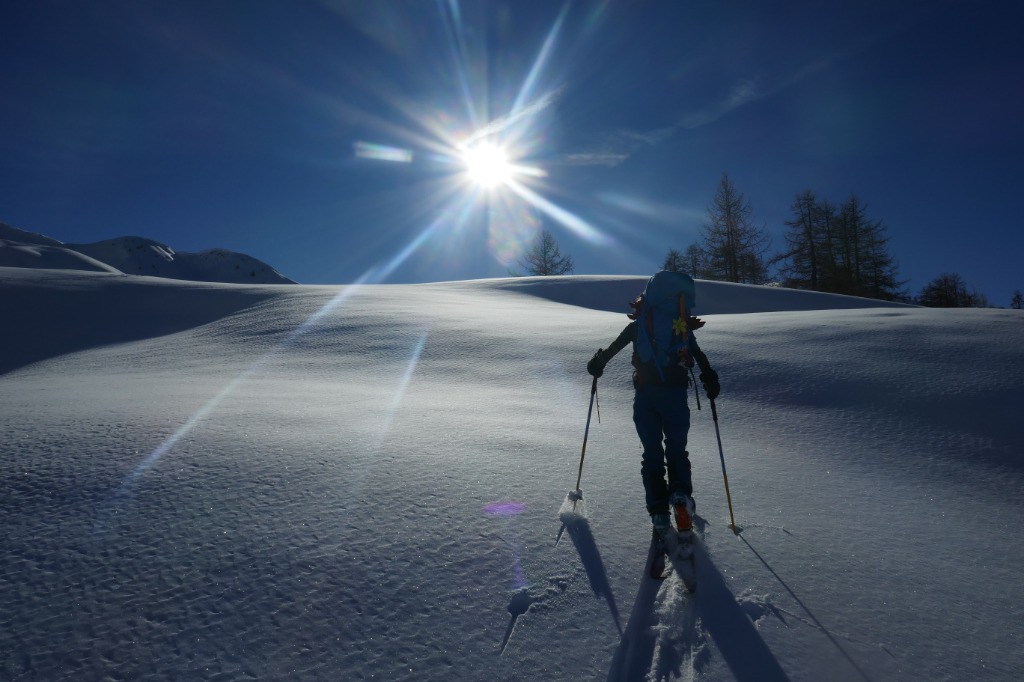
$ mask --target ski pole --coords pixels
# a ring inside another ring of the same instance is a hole
[[[699,397],[699,392],[696,378],[693,371],[692,366],[689,371],[690,371],[690,375],[695,391],[697,409],[701,411],[701,405]]]
[[[576,494],[573,501],[573,511],[575,511],[577,503],[581,497],[580,485],[585,454],[594,403],[597,392],[597,377],[595,376],[592,383],[591,395],[586,424],[582,448],[577,481],[575,490]]]
[[[716,406],[714,399],[710,399],[711,406],[722,467],[723,473],[723,477],[726,491],[731,523],[730,527],[737,536],[738,534],[732,509],[731,496],[728,481],[724,456],[718,422]]]

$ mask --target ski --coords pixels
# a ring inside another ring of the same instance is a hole
[[[673,563],[688,593],[694,593],[697,589],[695,558],[695,539],[693,529],[693,522],[694,506],[692,500],[688,495],[673,502],[673,514],[677,531],[675,547],[671,548]]]
[[[695,540],[693,530],[677,532],[675,547],[670,547],[670,554],[673,566],[680,577],[687,592],[694,593],[697,589],[697,578],[695,560]]]
[[[668,568],[666,560],[667,548],[664,538],[660,538],[656,532],[652,534],[652,538],[648,561],[650,577],[655,580],[664,580],[668,575]]]

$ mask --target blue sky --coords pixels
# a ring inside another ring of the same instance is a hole
[[[185,252],[220,247],[255,255],[302,283],[405,282],[503,276],[539,228],[548,228],[576,262],[578,274],[644,274],[655,270],[668,250],[693,243],[723,171],[729,174],[779,248],[794,195],[807,188],[838,203],[855,192],[889,228],[892,250],[911,294],[941,272],[956,271],[999,306],[1024,285],[1022,222],[1017,202],[1024,173],[1024,55],[1018,35],[1024,13],[1015,3],[903,2],[559,2],[351,1],[58,2],[35,0],[2,3],[0,13],[0,220],[74,244],[131,234],[150,237]],[[458,146],[478,141],[498,142],[526,173],[511,185],[485,191],[467,182]]]

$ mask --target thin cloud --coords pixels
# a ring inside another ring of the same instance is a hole
[[[686,116],[681,122],[682,128],[691,129],[702,127],[720,119],[729,113],[739,108],[762,99],[775,91],[761,91],[753,80],[745,79],[734,84],[726,98],[709,106],[704,109]]]
[[[661,143],[675,133],[677,127],[671,126],[647,131],[621,130],[607,134],[594,144],[581,150],[567,153],[562,156],[562,164],[572,166],[603,166],[611,168],[622,163],[639,150]]]
[[[880,40],[895,33],[902,28],[905,24],[896,24],[889,27],[884,27],[868,35],[858,38],[845,47],[826,54],[799,67],[773,84],[765,86],[750,78],[741,79],[734,84],[725,98],[684,117],[679,125],[686,129],[694,129],[713,123],[735,110],[780,93],[831,68],[837,63],[851,58],[863,52]]]
[[[562,158],[563,165],[572,166],[603,166],[611,168],[620,164],[628,158],[629,154],[607,151],[592,151],[588,152],[583,152],[566,154]]]
[[[673,225],[685,224],[698,225],[703,222],[706,216],[705,209],[680,206],[615,192],[601,192],[596,194],[596,198],[603,203],[629,213],[637,215],[666,224]]]

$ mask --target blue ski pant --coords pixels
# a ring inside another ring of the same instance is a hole
[[[641,472],[645,491],[648,513],[668,513],[670,494],[677,491],[692,495],[691,466],[686,448],[690,419],[690,411],[687,401],[687,387],[648,385],[636,388],[633,409],[633,419],[643,447]]]

